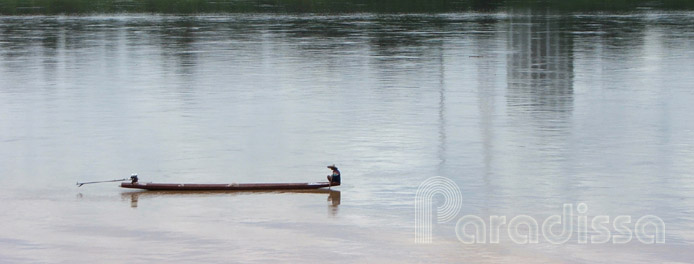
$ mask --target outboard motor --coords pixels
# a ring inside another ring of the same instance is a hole
[[[138,182],[138,178],[137,174],[132,174],[130,178],[131,182],[131,184],[134,184]]]

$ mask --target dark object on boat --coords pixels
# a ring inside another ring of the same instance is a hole
[[[274,190],[295,190],[316,189],[340,185],[338,184],[332,183],[332,185],[328,182],[298,183],[247,183],[215,184],[187,184],[165,183],[140,183],[136,182],[132,183],[125,182],[121,183],[121,188],[130,188],[150,190],[185,191],[231,191]]]
[[[341,180],[340,179],[340,173],[337,167],[333,164],[326,167],[332,170],[332,175],[328,175],[327,178],[329,182],[333,185],[340,185]]]
[[[132,174],[130,178],[132,184],[134,184],[138,182],[138,179],[137,174]]]

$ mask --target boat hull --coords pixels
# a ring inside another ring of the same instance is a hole
[[[164,191],[240,191],[269,190],[300,190],[326,188],[332,186],[339,186],[339,184],[330,184],[327,182],[301,183],[244,183],[238,184],[234,183],[228,184],[188,184],[166,183],[134,183],[124,182],[120,184],[122,188],[127,188]]]

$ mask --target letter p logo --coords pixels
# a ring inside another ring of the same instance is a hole
[[[435,195],[441,195],[443,199],[443,203],[436,207],[437,223],[443,223],[452,220],[458,214],[462,204],[462,195],[460,190],[456,183],[449,179],[441,176],[438,176],[429,178],[420,184],[417,190],[415,200],[415,243],[422,244],[428,244],[432,243],[432,222],[434,217],[432,209]]]

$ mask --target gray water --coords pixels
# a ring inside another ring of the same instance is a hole
[[[407,262],[612,263],[691,262],[694,239],[694,143],[694,14],[690,12],[649,12],[625,14],[559,15],[523,11],[493,14],[389,15],[275,15],[163,16],[153,15],[0,17],[0,221],[0,262],[11,263],[314,262]],[[581,244],[575,238],[558,246],[541,240],[536,244],[519,245],[503,238],[500,244],[462,244],[456,236],[456,220],[434,224],[432,244],[415,244],[415,194],[422,181],[437,175],[456,181],[464,202],[456,219],[463,216],[527,215],[540,220],[562,213],[562,204],[587,204],[587,217],[631,215],[632,224],[643,215],[655,215],[665,222],[665,243]],[[335,163],[342,170],[343,185],[330,191],[242,193],[175,193],[135,192],[118,188],[118,182],[75,187],[77,181],[120,179],[137,172],[143,182],[229,183],[234,182],[321,182],[330,171],[324,166]]]

